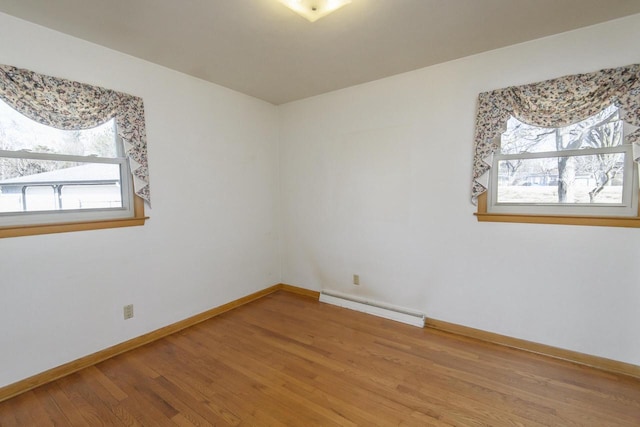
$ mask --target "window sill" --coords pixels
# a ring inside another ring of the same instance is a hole
[[[487,194],[483,193],[478,198],[478,211],[474,214],[479,222],[495,222],[518,223],[554,224],[571,225],[596,226],[617,227],[623,227],[640,228],[640,215],[636,217],[584,216],[537,215],[507,214],[487,213]]]
[[[135,195],[134,200],[134,217],[130,218],[109,220],[47,224],[31,225],[8,227],[0,227],[0,238],[5,238],[46,234],[105,229],[135,226],[142,226],[148,218],[144,214],[144,203],[142,199]]]

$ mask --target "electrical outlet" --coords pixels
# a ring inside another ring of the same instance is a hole
[[[126,320],[134,317],[134,311],[133,304],[128,304],[130,305],[125,305],[123,309],[124,313],[124,319]]]
[[[353,276],[353,284],[356,285],[360,285],[360,280],[359,275],[355,274]]]

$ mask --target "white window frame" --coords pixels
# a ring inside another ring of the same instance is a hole
[[[123,140],[116,134],[117,157],[110,158],[106,157],[70,155],[49,153],[40,153],[22,150],[18,151],[0,150],[0,157],[8,158],[63,161],[87,163],[118,164],[120,172],[120,187],[122,199],[122,207],[114,208],[105,208],[43,211],[23,212],[0,212],[0,227],[16,227],[36,225],[59,224],[127,219],[135,217],[133,183],[128,161],[124,154]],[[72,183],[76,185],[81,184],[81,181]]]
[[[487,213],[525,215],[593,216],[605,216],[638,217],[638,176],[637,165],[633,159],[632,147],[629,143],[613,147],[589,148],[574,150],[554,151],[530,153],[510,154],[504,154],[498,153],[494,154],[489,179],[489,187],[487,191]],[[553,204],[531,203],[501,203],[497,201],[498,176],[499,162],[504,160],[567,157],[616,153],[624,153],[625,157],[623,177],[623,201],[619,204],[579,203]]]

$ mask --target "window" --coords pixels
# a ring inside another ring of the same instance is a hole
[[[640,227],[640,216],[638,206],[638,163],[640,155],[640,63],[627,66],[561,77],[541,82],[509,87],[480,93],[478,97],[474,143],[472,202],[478,206],[476,216],[479,221],[541,223]]]
[[[132,190],[131,182],[122,142],[117,136],[113,119],[97,127],[84,130],[60,130],[36,122],[15,111],[4,102],[0,101],[0,226],[8,226],[128,218],[133,216]]]
[[[493,157],[489,187],[487,212],[491,213],[608,216],[638,216],[637,200],[638,178],[630,144],[624,144],[624,126],[618,107],[610,106],[598,114],[572,125],[556,128],[545,128],[526,124],[512,116],[507,122],[506,130],[501,136],[500,148]]]
[[[141,225],[145,222],[144,201],[150,202],[145,129],[144,106],[141,98],[104,88],[44,75],[6,65],[0,65],[0,237],[5,237]]]

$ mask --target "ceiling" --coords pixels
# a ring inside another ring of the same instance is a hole
[[[578,28],[640,12],[640,0],[357,0],[313,24],[273,0],[0,0],[0,11],[218,84],[267,101],[276,105],[478,53]]]

